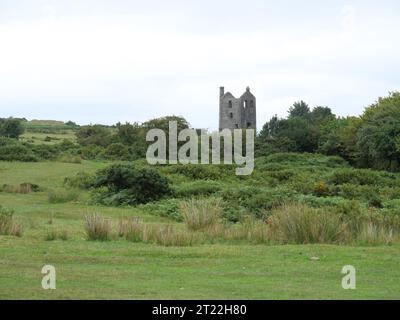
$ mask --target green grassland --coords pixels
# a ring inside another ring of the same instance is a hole
[[[75,130],[69,126],[60,121],[50,120],[33,120],[22,122],[25,131],[20,137],[21,142],[27,142],[33,144],[55,144],[60,142],[65,139],[70,141],[75,142],[76,140]]]
[[[84,214],[98,212],[116,222],[122,217],[139,217],[149,224],[170,224],[184,228],[183,223],[169,216],[145,210],[143,206],[131,207],[108,207],[90,204],[88,191],[80,189],[78,199],[62,203],[49,203],[48,190],[64,190],[63,179],[82,171],[92,173],[107,166],[107,162],[83,161],[77,164],[54,162],[23,163],[19,162],[0,162],[0,184],[16,185],[27,182],[39,185],[41,191],[25,194],[0,191],[0,204],[15,211],[16,220],[23,224],[24,232],[22,237],[0,235],[0,298],[5,299],[238,299],[398,299],[400,295],[400,245],[397,241],[389,245],[287,245],[255,244],[237,241],[224,241],[212,243],[200,243],[182,247],[130,242],[120,238],[109,241],[88,241],[83,226]],[[229,169],[208,168],[190,171],[180,166],[169,166],[159,169],[172,180],[177,191],[182,197],[197,194],[221,193],[228,201],[236,196],[234,192],[240,179],[241,192],[253,192],[252,187],[262,191],[254,197],[245,196],[232,205],[258,213],[260,198],[264,194],[277,201],[284,194],[293,193],[294,198],[316,206],[333,205],[356,201],[362,207],[368,206],[369,197],[364,197],[366,189],[376,188],[386,209],[395,213],[398,207],[399,176],[386,173],[360,173],[342,177],[350,168],[335,158],[287,155],[284,161],[277,156],[258,159],[256,172],[250,177],[236,178]],[[41,268],[46,264],[55,265],[57,273],[57,290],[43,290],[41,286]],[[343,290],[341,286],[341,270],[344,265],[354,265],[357,271],[357,290]],[[68,239],[48,241],[47,236],[54,229],[68,232]],[[368,178],[370,174],[379,183],[373,188]]]
[[[21,135],[20,140],[23,142],[28,142],[34,144],[54,144],[59,143],[64,139],[70,140],[70,141],[74,142],[76,141],[76,137],[74,131],[70,129],[67,129],[67,130],[56,133],[48,133],[34,132],[28,131]]]

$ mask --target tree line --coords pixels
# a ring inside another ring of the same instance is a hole
[[[284,152],[316,153],[340,156],[355,166],[360,167],[396,171],[400,171],[400,92],[391,92],[388,96],[380,98],[374,103],[366,108],[361,116],[352,116],[344,117],[336,116],[329,107],[318,106],[311,109],[309,105],[303,101],[296,102],[289,108],[287,117],[283,118],[275,116],[265,123],[256,137],[255,156],[262,156]],[[113,126],[95,125],[77,126],[75,123],[73,127],[76,132],[77,144],[64,143],[63,148],[68,144],[70,153],[78,155],[85,159],[102,159],[133,160],[145,157],[148,144],[145,137],[148,130],[158,128],[168,132],[169,121],[178,121],[178,131],[190,127],[188,121],[182,117],[168,116],[141,123],[118,123]],[[25,131],[20,119],[10,118],[0,119],[0,136],[16,139]],[[5,140],[1,144],[6,145]]]
[[[256,151],[258,155],[265,155],[278,152],[306,152],[340,156],[355,166],[393,171],[399,171],[400,167],[400,92],[392,92],[386,97],[379,98],[374,104],[367,107],[361,116],[337,117],[329,107],[323,107],[319,106],[312,109],[303,101],[297,102],[289,109],[287,118],[279,118],[275,116],[265,124],[257,137]]]

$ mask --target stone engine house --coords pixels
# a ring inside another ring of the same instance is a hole
[[[246,92],[242,94],[240,98],[236,98],[229,92],[224,93],[224,87],[220,87],[219,117],[219,130],[228,129],[232,130],[235,129],[256,129],[256,100],[255,96],[251,93],[249,87],[246,88]]]

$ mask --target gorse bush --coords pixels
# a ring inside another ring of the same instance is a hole
[[[204,165],[198,164],[196,165],[191,164],[187,165],[179,165],[165,166],[162,171],[169,174],[177,174],[182,175],[190,179],[195,180],[217,180],[221,179],[226,176],[234,174],[232,166],[222,165]]]
[[[83,171],[81,171],[77,173],[72,177],[66,177],[64,180],[64,185],[71,188],[86,189],[88,189],[93,185],[95,176],[93,175]]]
[[[256,159],[256,167],[261,166],[268,163],[274,163],[284,165],[297,165],[306,166],[310,165],[315,166],[325,166],[333,168],[345,167],[349,165],[343,158],[336,156],[326,156],[317,154],[309,153],[296,153],[289,152],[285,153],[277,153],[264,157],[260,157]]]
[[[0,235],[10,235],[20,237],[22,236],[22,225],[16,222],[15,221],[13,215],[14,215],[14,211],[5,208],[0,205]]]
[[[105,158],[104,154],[105,152],[105,148],[102,147],[97,145],[89,145],[87,146],[83,146],[79,149],[79,153],[83,159],[89,160],[93,160]]]
[[[220,183],[213,181],[206,181],[198,180],[200,181],[186,182],[180,184],[174,188],[174,195],[178,197],[188,197],[188,198],[196,196],[208,196],[214,194],[218,192],[222,189],[222,185]]]
[[[147,213],[158,216],[162,217],[166,217],[177,221],[182,221],[182,217],[179,210],[179,206],[180,200],[178,199],[162,199],[157,201],[148,203],[143,205],[140,205],[138,208],[142,209]]]
[[[13,143],[5,145],[0,145],[0,160],[7,161],[16,161],[35,162],[39,160],[32,151],[32,150],[19,142],[13,142]]]
[[[221,199],[211,198],[206,199],[193,199],[181,202],[180,207],[180,211],[182,215],[183,219],[187,226],[191,230],[199,230],[208,228],[216,224],[221,216],[222,210],[221,203]]]
[[[99,171],[96,175],[93,185],[96,188],[105,187],[106,189],[103,193],[98,194],[97,201],[106,204],[112,204],[116,205],[127,204],[141,204],[160,199],[172,193],[168,179],[158,173],[155,169],[135,166],[130,164],[114,164],[107,168]]]
[[[103,241],[110,240],[112,235],[112,228],[111,221],[104,218],[99,214],[96,213],[92,214],[88,214],[84,216],[84,226],[87,236],[88,240],[98,240]]]
[[[336,185],[348,184],[361,185],[380,185],[382,182],[382,178],[380,174],[376,172],[369,170],[364,169],[360,169],[342,168],[344,169],[335,170],[329,178],[329,182],[330,182]]]
[[[106,158],[112,160],[130,160],[131,158],[130,151],[129,153],[129,148],[125,145],[121,143],[114,143],[107,146],[107,147],[104,152],[105,159]]]
[[[243,214],[251,214],[258,218],[263,218],[268,215],[269,215],[271,210],[294,198],[295,193],[290,189],[286,187],[270,188],[243,185],[243,186],[238,185],[227,188],[218,193],[224,201],[224,216],[233,222],[238,222]]]
[[[320,197],[327,196],[330,194],[330,190],[328,185],[324,182],[322,181],[317,183],[316,183],[314,187],[313,194],[316,196]]]

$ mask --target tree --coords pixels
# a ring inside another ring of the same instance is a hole
[[[4,136],[6,137],[18,139],[21,134],[23,134],[23,133],[25,129],[22,125],[21,120],[13,118],[8,118],[6,119],[0,119],[0,136]]]
[[[80,145],[85,146],[92,145],[96,145],[104,147],[111,143],[111,133],[109,129],[103,126],[99,125],[89,125],[80,127],[76,133],[77,140]]]
[[[339,155],[355,165],[359,160],[357,144],[357,132],[361,123],[360,117],[347,117],[345,118],[341,118],[333,119],[325,123],[321,127],[321,136],[320,138],[318,152],[328,155]]]
[[[309,108],[308,104],[301,100],[302,101],[296,102],[294,103],[292,107],[289,108],[289,118],[296,117],[300,117],[304,118],[309,116],[310,112],[310,108]]]
[[[68,121],[64,124],[71,127],[78,127],[80,126],[76,124],[76,123],[72,121]]]
[[[176,116],[165,116],[167,117],[163,117],[150,120],[142,124],[143,125],[141,126],[147,130],[152,129],[160,129],[167,133],[169,132],[169,124],[172,120],[177,122],[178,132],[184,129],[186,129],[190,127],[190,125],[186,119],[182,117]]]
[[[117,134],[118,140],[122,143],[126,145],[133,145],[141,142],[141,141],[145,142],[145,130],[136,123],[131,124],[127,122],[126,124],[117,123],[116,128],[117,126]]]
[[[319,125],[335,119],[336,117],[332,112],[330,108],[328,107],[316,106],[312,111],[310,115],[311,121],[312,122],[315,124]]]
[[[357,133],[357,145],[359,152],[360,163],[364,166],[394,171],[400,170],[400,154],[398,146],[400,134],[400,92],[391,92],[388,97],[379,98],[377,102],[367,108],[361,118],[362,123]]]

